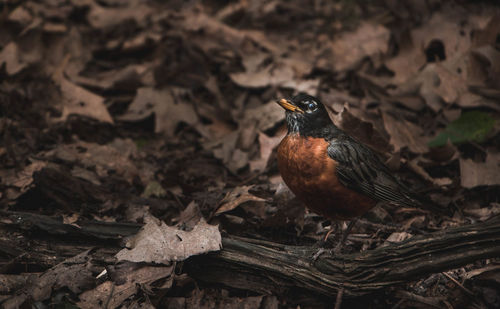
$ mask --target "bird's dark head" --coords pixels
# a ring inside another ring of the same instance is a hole
[[[286,110],[286,121],[289,133],[297,133],[304,136],[320,136],[326,127],[333,126],[332,122],[324,105],[316,98],[312,96],[304,94],[300,94],[290,99],[282,99],[276,102]]]

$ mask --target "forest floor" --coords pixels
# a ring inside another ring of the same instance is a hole
[[[202,254],[217,257],[225,240],[234,238],[312,248],[336,224],[304,208],[283,184],[276,163],[276,148],[286,132],[283,110],[274,101],[302,92],[319,97],[328,108],[334,123],[375,150],[404,183],[443,206],[449,216],[411,207],[378,206],[358,221],[346,242],[343,255],[359,254],[425,235],[498,219],[500,202],[500,7],[493,1],[347,1],[159,1],[121,0],[37,1],[4,1],[0,6],[0,246],[0,306],[7,308],[119,308],[332,308],[336,302],[346,308],[500,308],[500,256],[488,256],[437,272],[414,274],[414,279],[355,297],[346,291],[343,298],[305,288],[263,291],[241,282],[219,282],[187,271],[202,260],[189,257]],[[339,230],[331,236],[326,246],[334,246],[339,237]]]

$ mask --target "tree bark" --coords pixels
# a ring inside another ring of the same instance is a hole
[[[236,288],[262,292],[293,293],[304,289],[312,293],[333,297],[340,289],[344,289],[344,297],[354,297],[368,294],[375,291],[420,278],[433,273],[441,272],[462,266],[484,258],[500,257],[500,216],[486,222],[453,228],[426,235],[416,236],[402,242],[356,254],[341,254],[333,256],[326,253],[313,262],[312,256],[318,250],[310,247],[289,246],[263,241],[239,238],[223,238],[223,251],[215,253],[191,258],[186,264],[186,268],[191,276],[213,283],[221,283]]]

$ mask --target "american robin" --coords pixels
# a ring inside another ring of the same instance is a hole
[[[350,220],[366,213],[380,201],[409,206],[423,206],[432,202],[423,199],[413,192],[398,180],[371,149],[351,137],[333,124],[324,105],[317,98],[301,93],[290,100],[282,99],[276,102],[286,110],[286,120],[288,132],[278,147],[277,156],[279,169],[284,181],[294,194],[310,209],[332,220]],[[436,204],[430,207],[436,208]]]

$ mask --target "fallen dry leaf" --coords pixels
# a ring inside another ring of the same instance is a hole
[[[145,84],[145,76],[148,72],[148,64],[140,64],[136,65],[129,65],[125,67],[113,70],[106,71],[91,77],[86,77],[78,75],[72,76],[72,80],[81,85],[101,90],[128,90],[133,89]]]
[[[28,10],[21,5],[20,5],[10,13],[7,18],[9,21],[17,23],[22,26],[25,27],[33,20],[33,17]]]
[[[357,65],[366,57],[373,57],[387,53],[390,36],[390,31],[382,25],[363,22],[356,30],[352,32],[343,33],[339,38],[332,42],[329,48],[332,53],[328,55],[328,59],[332,59],[331,69],[336,72],[353,69]]]
[[[397,243],[405,240],[413,236],[412,234],[405,232],[394,232],[389,236],[381,246],[387,246],[391,244],[392,243]]]
[[[134,122],[143,120],[154,113],[155,117],[155,133],[163,133],[169,136],[173,136],[175,129],[180,122],[184,122],[191,125],[195,125],[198,121],[197,113],[189,103],[179,100],[177,93],[181,93],[183,90],[178,88],[166,89],[155,89],[147,87],[148,88],[139,88],[135,98],[129,107],[127,112],[118,118],[123,121],[130,121]]]
[[[492,203],[490,207],[479,208],[475,209],[465,208],[463,210],[464,214],[475,217],[476,218],[480,221],[485,221],[499,214],[500,214],[500,204],[496,203]]]
[[[58,78],[54,80],[59,83],[63,102],[63,108],[61,117],[56,120],[59,121],[64,121],[71,115],[80,115],[92,118],[104,122],[113,124],[113,120],[104,103],[104,98],[89,91],[75,84],[63,77],[60,79]]]
[[[6,186],[12,186],[18,188],[22,192],[26,191],[33,182],[33,173],[39,171],[47,166],[47,162],[43,161],[38,161],[34,160],[34,161],[20,172],[16,172],[13,168],[12,170],[2,171],[1,176],[1,183]]]
[[[460,167],[461,183],[462,187],[467,188],[471,188],[479,186],[485,186],[500,185],[500,173],[498,172],[500,169],[500,154],[496,153],[489,153],[486,158],[486,161],[483,163],[475,162],[470,159],[460,159]]]
[[[81,141],[73,144],[62,144],[58,147],[52,150],[42,153],[42,157],[61,160],[67,162],[74,163],[94,172],[100,177],[105,177],[114,174],[121,175],[132,184],[134,177],[139,176],[147,183],[148,181],[147,176],[143,175],[141,170],[140,172],[130,159],[130,155],[136,152],[136,147],[133,141],[127,139],[120,141],[116,140],[107,145],[100,145]],[[75,166],[75,175],[85,176],[81,178],[88,178]],[[96,182],[93,180],[89,178],[92,182]]]
[[[271,64],[261,70],[255,72],[251,72],[237,73],[230,74],[231,79],[238,85],[243,87],[254,88],[258,88],[272,86],[279,86],[284,84],[294,78],[294,74],[293,70],[289,67],[283,64],[273,65]]]
[[[105,303],[107,308],[118,308],[124,301],[138,292],[140,288],[144,288],[161,279],[168,279],[166,285],[164,284],[163,289],[171,287],[173,279],[174,264],[167,266],[144,266],[139,264],[129,263],[121,263],[116,268],[121,268],[119,278],[112,281],[106,281],[95,288],[86,291],[78,296],[80,300],[77,304],[79,308],[87,309],[96,308],[101,308]]]
[[[191,201],[185,209],[180,213],[179,217],[178,217],[172,220],[178,225],[176,226],[180,226],[184,227],[187,231],[192,230],[197,223],[203,218],[202,214],[198,205],[195,201]]]
[[[222,46],[233,49],[240,49],[245,42],[250,41],[253,43],[266,49],[274,54],[281,54],[282,48],[271,41],[267,37],[263,32],[255,30],[242,30],[231,27],[210,16],[199,10],[186,11],[179,26],[187,31],[196,33],[202,30],[206,36],[217,42]]]
[[[248,153],[236,148],[239,136],[239,132],[232,132],[218,140],[207,143],[204,146],[208,149],[212,150],[215,157],[221,160],[224,164],[232,173],[237,174],[238,170],[239,170],[247,165],[249,160]]]
[[[50,298],[53,291],[57,291],[60,289],[68,289],[73,293],[78,294],[90,288],[94,283],[94,278],[89,268],[89,249],[73,257],[67,259],[46,271],[38,277],[29,283],[17,294],[3,302],[2,305],[5,308],[17,308],[28,300],[33,301],[42,301]]]
[[[283,109],[276,102],[272,101],[258,107],[250,109],[247,109],[243,120],[242,121],[243,124],[252,123],[252,122],[257,123],[256,128],[260,131],[265,131],[274,127],[285,118],[285,114]]]
[[[124,260],[134,262],[150,262],[167,264],[173,261],[181,261],[186,259],[191,256],[213,251],[217,251],[221,249],[221,236],[217,226],[212,226],[207,224],[204,219],[200,220],[193,230],[188,232],[180,230],[174,227],[169,227],[163,222],[151,216],[145,218],[146,225],[131,239],[127,243],[128,249],[123,249],[115,255],[120,260]]]
[[[191,293],[190,297],[171,297],[166,300],[167,308],[177,309],[186,308],[213,309],[248,309],[252,308],[273,309],[279,309],[279,300],[274,296],[265,296],[233,297],[221,297],[216,293],[209,292],[205,290],[196,289]]]
[[[390,81],[392,84],[400,85],[416,74],[426,64],[426,59],[423,47],[419,45],[419,42],[414,43],[410,35],[404,34],[401,39],[399,52],[396,56],[385,61],[385,64],[394,74]]]
[[[424,168],[420,166],[417,162],[420,158],[414,158],[416,159],[407,162],[408,167],[419,176],[433,184],[440,187],[443,186],[451,185],[453,183],[452,179],[448,177],[436,178],[430,176]]]
[[[242,186],[236,188],[232,191],[221,201],[221,205],[216,209],[215,215],[216,215],[230,211],[242,204],[251,201],[262,202],[266,200],[253,195],[248,192],[253,186]]]
[[[149,6],[135,2],[130,2],[130,4],[126,3],[120,7],[104,7],[96,3],[92,3],[90,12],[87,15],[88,22],[92,27],[100,29],[105,28],[109,28],[124,23],[129,20],[133,20],[140,24],[145,23],[148,19],[150,14],[153,13],[153,9]]]
[[[20,52],[16,43],[12,42],[4,47],[0,52],[0,69],[4,64],[8,75],[13,75],[19,72],[26,67],[28,63],[24,62],[20,57]]]
[[[403,119],[398,119],[394,117],[387,113],[382,113],[382,117],[384,122],[384,126],[386,130],[390,136],[390,142],[394,147],[394,151],[399,151],[406,146],[411,152],[419,154],[425,153],[429,150],[427,146],[428,138],[423,135],[423,130],[419,127],[412,123]]]
[[[388,138],[386,138],[383,128],[379,131],[373,123],[361,118],[362,113],[357,113],[358,112],[362,112],[358,109],[351,108],[346,105],[344,105],[341,112],[331,117],[333,122],[339,127],[355,138],[363,143],[368,145],[372,148],[381,153],[385,153],[390,151],[390,146]]]
[[[278,146],[280,142],[283,138],[286,132],[282,132],[282,134],[278,134],[274,137],[270,137],[262,132],[258,132],[258,138],[260,149],[260,155],[258,159],[253,160],[249,162],[251,171],[264,171],[268,164],[269,159],[274,149]]]

